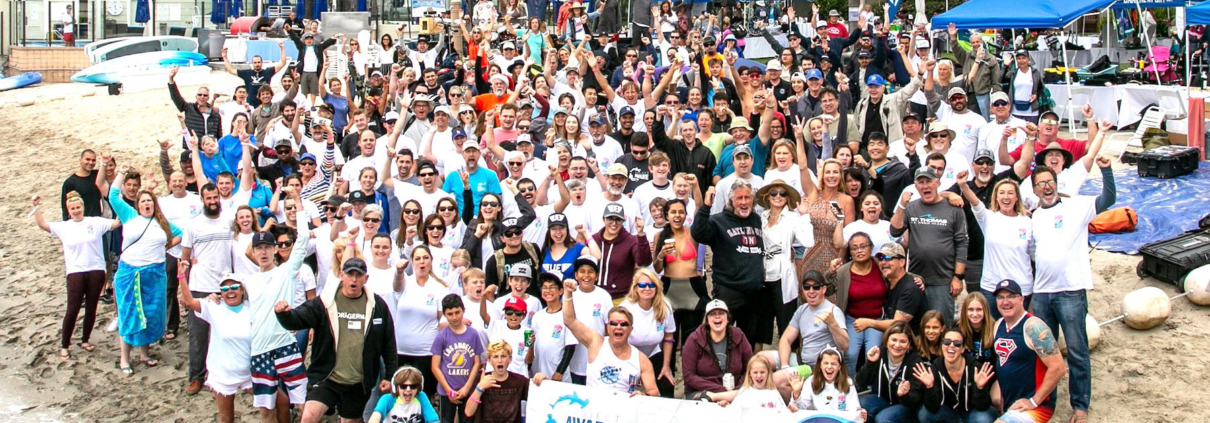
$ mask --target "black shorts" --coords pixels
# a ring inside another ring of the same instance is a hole
[[[325,380],[310,387],[306,396],[307,401],[317,401],[332,409],[336,410],[338,417],[345,419],[361,419],[366,406],[370,398],[370,394],[364,390],[361,384],[347,385],[336,383],[329,380]]]

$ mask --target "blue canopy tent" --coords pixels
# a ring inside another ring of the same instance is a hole
[[[958,29],[1013,29],[1036,28],[1061,28],[1088,12],[1103,9],[1110,6],[1115,0],[1040,0],[1018,1],[988,0],[971,0],[934,17],[932,21],[932,28],[944,28],[952,22]]]
[[[1202,3],[1186,8],[1186,21],[1187,25],[1210,25],[1210,2],[1202,2]]]

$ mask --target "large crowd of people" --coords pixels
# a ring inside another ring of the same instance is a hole
[[[1092,386],[1085,321],[1092,276],[1086,245],[1089,221],[1116,201],[1109,159],[1097,156],[1110,123],[1091,124],[1087,140],[1059,138],[1059,117],[1039,100],[1040,70],[1023,51],[1005,64],[974,36],[969,51],[955,45],[952,57],[934,41],[959,38],[953,27],[932,32],[897,15],[843,23],[835,9],[800,26],[791,9],[779,12],[789,45],[779,44],[763,22],[747,31],[735,9],[658,2],[632,17],[633,38],[624,32],[615,1],[561,3],[547,19],[545,6],[483,0],[453,9],[433,35],[384,34],[370,46],[339,33],[324,40],[314,24],[291,34],[298,61],[226,69],[244,81],[229,94],[200,87],[189,100],[170,77],[168,90],[181,118],[179,140],[158,140],[163,190],[153,169],[138,169],[111,155],[85,150],[61,190],[62,221],[48,221],[33,198],[35,223],[62,241],[69,293],[59,356],[70,361],[78,313],[85,310],[79,349],[95,352],[91,334],[102,298],[116,304],[122,374],[158,365],[154,350],[170,348],[185,319],[189,346],[185,392],[212,391],[220,421],[233,421],[235,404],[246,390],[262,421],[316,420],[333,413],[343,421],[520,422],[530,384],[554,380],[639,395],[711,401],[727,407],[847,411],[876,422],[1046,422],[1055,413],[1057,384],[1066,375],[1073,422],[1087,422]],[[742,34],[767,37],[780,54],[767,64],[740,65]],[[1095,169],[1105,181],[1099,197],[1079,196],[1077,190]],[[1059,329],[1065,333],[1066,357],[1059,354]]]

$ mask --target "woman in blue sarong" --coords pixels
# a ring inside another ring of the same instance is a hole
[[[136,199],[136,207],[132,208],[121,198],[120,187],[114,186],[109,189],[110,204],[123,225],[123,243],[118,268],[113,281],[121,341],[120,369],[127,375],[133,373],[130,357],[132,347],[138,347],[139,360],[149,367],[157,366],[159,362],[149,355],[149,345],[161,339],[166,330],[166,293],[165,250],[179,243],[181,232],[177,227],[170,224],[161,212],[154,194],[145,190],[139,192]],[[123,181],[130,165],[122,165],[115,180]]]

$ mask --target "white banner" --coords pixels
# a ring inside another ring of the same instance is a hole
[[[852,423],[859,419],[859,412],[832,412],[800,411],[795,413],[766,409],[752,409],[726,408],[712,403],[641,396],[631,397],[601,388],[593,388],[548,380],[541,387],[531,384],[526,406],[526,421],[530,423],[733,423],[741,422],[778,423]]]

